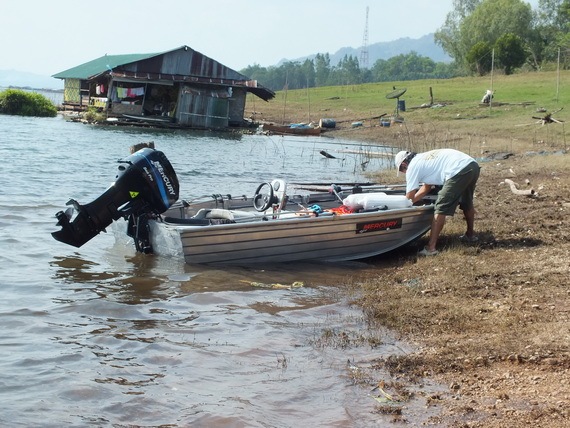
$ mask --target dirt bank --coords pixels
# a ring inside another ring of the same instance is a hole
[[[480,241],[473,245],[464,245],[458,238],[464,231],[464,222],[459,214],[449,220],[440,239],[440,253],[437,257],[417,258],[417,251],[427,239],[374,262],[378,266],[377,275],[364,283],[354,284],[356,302],[365,309],[372,323],[388,327],[418,346],[419,352],[398,358],[380,359],[373,363],[379,368],[388,368],[393,375],[388,379],[375,379],[395,401],[377,405],[374,411],[389,415],[397,423],[413,423],[418,418],[407,413],[409,395],[427,394],[424,398],[438,415],[429,418],[425,425],[458,427],[564,427],[570,424],[570,167],[563,127],[554,139],[549,127],[515,127],[512,120],[486,118],[481,120],[418,123],[411,114],[406,124],[383,128],[373,121],[364,121],[362,127],[353,128],[349,118],[324,135],[333,138],[344,138],[410,148],[417,151],[440,147],[454,147],[481,159],[482,170],[476,193],[476,227]],[[427,379],[442,383],[446,388],[441,394],[423,393],[420,385]],[[504,179],[511,179],[522,190],[534,189],[533,196],[516,195]],[[385,183],[397,182],[394,171],[375,175],[375,179]],[[263,111],[265,119],[277,118],[279,111],[268,106]]]
[[[483,168],[476,195],[477,218],[476,225],[480,242],[475,245],[464,245],[457,237],[464,232],[464,222],[459,214],[447,223],[440,245],[441,253],[434,258],[417,258],[417,248],[408,248],[378,263],[378,275],[362,286],[363,297],[357,301],[374,321],[397,331],[406,339],[418,344],[420,351],[405,357],[377,361],[378,367],[390,368],[394,380],[415,383],[427,376],[447,386],[445,393],[427,397],[429,404],[440,408],[440,415],[429,420],[432,425],[460,427],[568,427],[570,415],[570,287],[570,165],[567,155],[558,152],[554,154],[517,154],[506,159],[481,162]],[[516,195],[504,179],[512,179],[521,190],[535,190],[533,197]],[[407,420],[404,409],[398,420]],[[424,239],[416,247],[422,248]]]

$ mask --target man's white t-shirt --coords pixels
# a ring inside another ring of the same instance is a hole
[[[474,161],[472,157],[460,151],[453,149],[439,149],[417,154],[409,163],[406,173],[406,193],[418,189],[421,184],[437,185],[439,186],[443,185],[445,181],[457,174],[470,163]]]

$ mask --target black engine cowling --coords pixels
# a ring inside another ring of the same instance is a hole
[[[53,237],[59,241],[76,247],[80,247],[101,232],[114,221],[122,217],[126,219],[130,217],[130,224],[134,219],[145,218],[149,215],[161,214],[177,201],[179,194],[179,184],[175,171],[167,158],[162,152],[149,148],[144,148],[119,161],[118,173],[115,182],[99,197],[90,203],[83,205],[72,199],[66,204],[73,206],[78,213],[72,221],[73,210],[60,211],[56,215],[61,230],[52,233]]]

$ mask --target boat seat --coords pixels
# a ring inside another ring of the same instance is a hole
[[[226,224],[236,223],[232,212],[225,209],[209,209],[201,208],[192,218],[187,218],[165,217],[163,220],[168,223],[191,225],[203,225]]]
[[[225,209],[214,208],[212,209],[202,208],[191,218],[198,219],[223,219],[235,221],[233,213],[229,210]]]

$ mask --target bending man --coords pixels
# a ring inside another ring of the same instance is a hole
[[[464,153],[453,149],[439,149],[417,154],[407,151],[402,151],[396,154],[395,162],[398,172],[406,173],[406,196],[415,203],[419,201],[430,192],[433,186],[443,186],[438,194],[435,206],[435,212],[428,245],[418,253],[424,256],[437,255],[436,245],[438,238],[444,226],[447,216],[453,216],[458,205],[463,211],[467,227],[465,235],[460,236],[462,240],[469,242],[476,242],[477,238],[474,234],[474,223],[475,211],[473,201],[473,197],[480,170],[478,163],[471,157]]]

